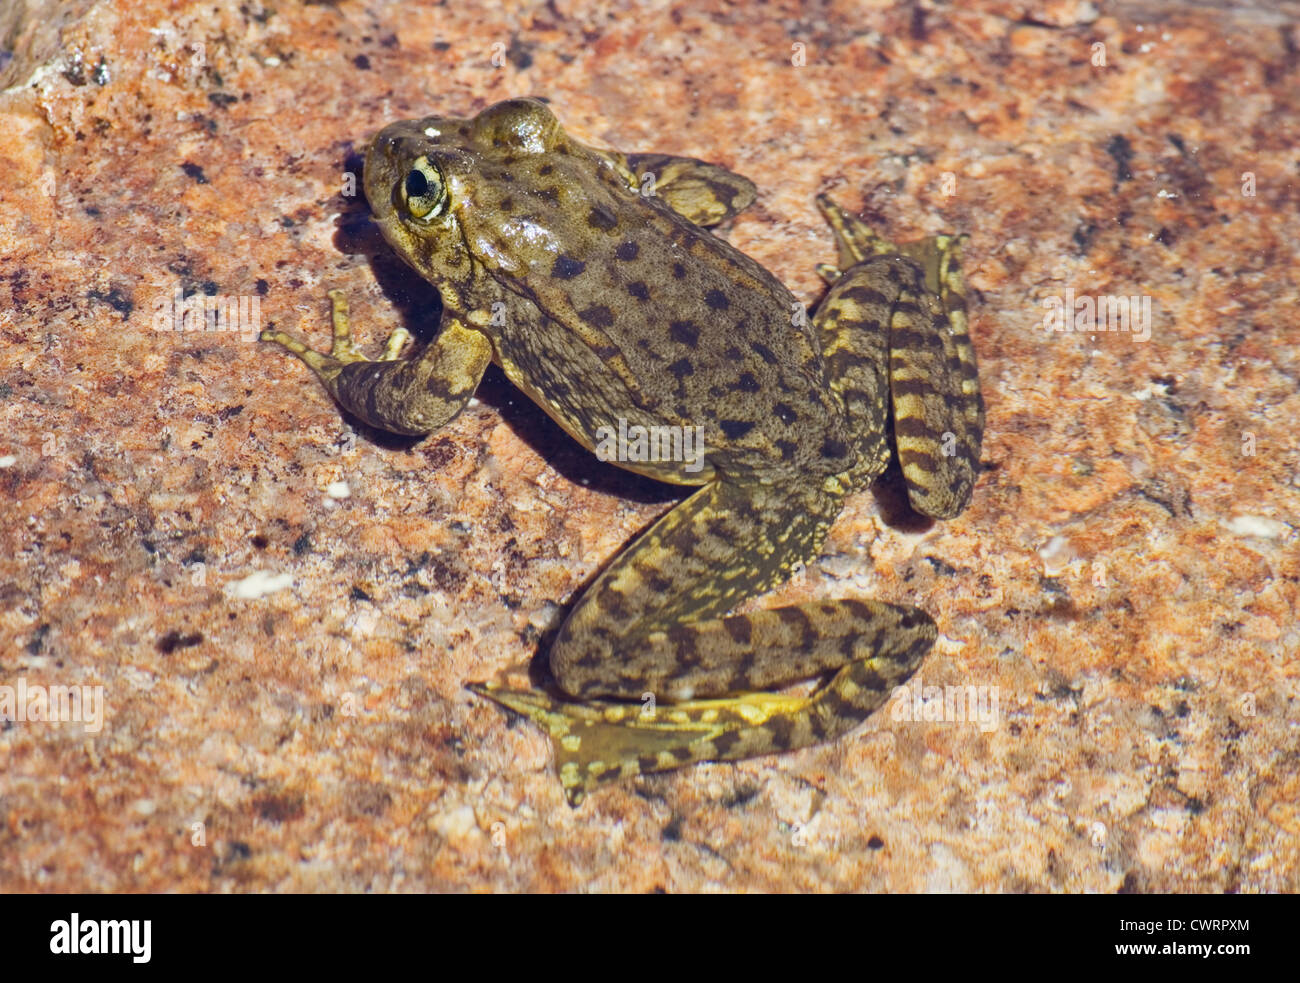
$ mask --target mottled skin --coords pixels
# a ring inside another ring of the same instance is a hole
[[[818,202],[838,237],[839,267],[822,270],[833,287],[811,320],[772,274],[703,228],[726,220],[755,199],[751,182],[712,164],[660,155],[626,155],[587,147],[567,136],[544,103],[520,98],[495,105],[471,119],[429,118],[392,124],[375,137],[365,161],[365,189],[377,222],[393,249],[442,293],[444,312],[440,336],[407,359],[398,356],[408,336],[398,329],[380,361],[369,361],[352,347],[344,298],[333,291],[335,343],[328,357],[277,331],[263,334],[303,358],[342,407],[376,427],[405,434],[430,434],[461,411],[491,361],[581,444],[593,450],[601,426],[704,426],[705,467],[689,471],[680,460],[620,465],[663,481],[702,486],[614,559],[574,606],[549,654],[559,694],[482,685],[474,689],[542,724],[555,740],[562,784],[573,804],[597,783],[699,761],[735,759],[830,740],[864,720],[913,672],[937,635],[933,621],[919,609],[864,600],[822,601],[727,617],[742,600],[772,588],[816,556],[847,494],[872,482],[890,461],[890,420],[912,507],[932,517],[952,517],[968,504],[977,469],[984,414],[967,326],[956,238],[944,236],[896,248],[824,198]],[[816,675],[827,682],[810,696],[785,696],[768,691]]]

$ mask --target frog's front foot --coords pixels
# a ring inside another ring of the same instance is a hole
[[[331,302],[331,318],[333,329],[333,341],[329,355],[308,348],[304,343],[284,332],[268,329],[261,332],[260,340],[277,344],[294,354],[312,369],[330,391],[334,392],[333,384],[348,363],[370,361],[354,345],[351,334],[348,302],[343,292],[336,289],[327,292]],[[399,327],[391,333],[380,361],[394,361],[411,336],[405,328]]]
[[[261,340],[277,344],[296,355],[313,370],[337,403],[364,422],[381,430],[415,436],[428,434],[452,419],[469,401],[493,354],[487,337],[455,318],[449,318],[438,338],[411,359],[398,357],[411,334],[400,326],[390,334],[380,359],[372,361],[362,354],[352,341],[347,300],[341,291],[331,290],[333,341],[329,355],[314,351],[283,331],[263,330]]]

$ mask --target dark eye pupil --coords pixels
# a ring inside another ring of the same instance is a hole
[[[408,197],[416,198],[424,196],[428,191],[429,183],[425,175],[420,170],[411,170],[406,177],[405,185],[406,193]]]

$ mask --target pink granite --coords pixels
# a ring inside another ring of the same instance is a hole
[[[0,721],[0,891],[411,891],[444,890],[1294,891],[1300,888],[1300,735],[1297,730],[1300,305],[1300,15],[1294,2],[1237,10],[1169,3],[1009,2],[798,5],[522,3],[502,11],[390,2],[283,5],[106,1],[7,10],[0,130],[0,686],[102,686],[102,722]],[[466,692],[467,681],[523,677],[544,633],[599,566],[673,501],[672,494],[589,459],[497,375],[465,415],[423,443],[354,432],[303,367],[236,332],[155,331],[157,305],[178,289],[258,302],[262,321],[328,343],[326,288],[345,289],[366,344],[428,306],[369,227],[363,201],[340,193],[364,143],[384,122],[432,112],[466,114],[519,93],[546,95],[567,127],[595,143],[714,159],[753,177],[762,195],[728,235],[811,303],[832,242],[811,201],[825,189],[899,238],[964,230],[988,420],[984,473],[969,511],[950,523],[918,523],[887,492],[854,497],[816,565],[762,604],[849,595],[915,602],[936,616],[942,637],[919,673],[925,687],[973,687],[987,718],[961,721],[923,690],[829,747],[639,779],[566,806],[543,735]],[[1149,333],[1044,330],[1045,298],[1149,297]]]

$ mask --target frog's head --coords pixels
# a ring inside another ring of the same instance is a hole
[[[445,293],[458,291],[466,301],[474,283],[487,271],[509,270],[518,257],[501,246],[501,220],[506,213],[524,162],[548,155],[567,139],[551,109],[535,99],[514,99],[496,104],[472,118],[431,117],[394,123],[383,129],[372,141],[365,160],[364,185],[374,216],[387,241],[407,262]]]

